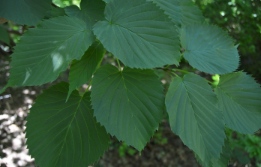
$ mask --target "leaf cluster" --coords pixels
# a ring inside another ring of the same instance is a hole
[[[79,167],[89,165],[97,161],[108,148],[110,139],[109,134],[141,151],[157,129],[163,117],[163,110],[168,111],[171,130],[181,138],[185,145],[194,151],[199,162],[206,167],[212,166],[219,167],[226,166],[230,158],[230,146],[224,131],[225,127],[247,134],[255,133],[261,126],[261,88],[252,77],[241,71],[235,72],[239,65],[239,55],[237,49],[232,40],[225,31],[218,27],[206,23],[202,13],[191,0],[82,0],[79,7],[73,6],[62,8],[53,7],[50,0],[26,1],[15,2],[11,1],[0,1],[0,17],[22,24],[33,26],[23,35],[12,56],[10,75],[8,83],[1,93],[8,87],[41,85],[53,81],[70,65],[69,83],[62,82],[51,87],[43,92],[37,99],[31,110],[27,119],[26,130],[27,143],[30,153],[36,160],[36,164],[42,167],[48,166],[75,166]],[[177,69],[182,58],[186,59],[192,67],[206,73],[221,75],[220,80],[213,90],[208,81],[196,74]],[[155,69],[161,69],[167,73],[173,78],[166,93],[162,84],[155,73]],[[101,65],[104,55],[109,52],[114,55],[118,62],[118,68],[110,64]],[[76,88],[90,80],[89,86],[84,94],[80,95]],[[183,77],[177,76],[176,71],[186,72]],[[16,10],[5,10],[11,8]]]

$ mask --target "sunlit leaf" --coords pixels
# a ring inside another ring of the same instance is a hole
[[[106,5],[105,12],[106,21],[100,21],[94,25],[94,33],[98,38],[106,49],[122,61],[126,66],[138,68],[150,68],[159,67],[168,64],[178,64],[180,57],[178,36],[174,25],[164,12],[151,2],[143,0],[113,0]]]
[[[218,100],[215,94],[206,80],[195,74],[190,73],[183,76],[185,78],[175,77],[171,83],[168,91],[166,97],[166,108],[169,115],[169,119],[171,128],[174,133],[180,136],[183,142],[199,156],[202,161],[209,162],[213,158],[219,158],[219,156],[222,151],[222,146],[224,142],[225,135],[224,130],[224,124],[223,117],[222,113],[217,107]]]
[[[216,74],[222,74],[229,73],[234,71],[238,68],[239,64],[239,57],[238,53],[237,48],[234,44],[232,39],[222,29],[215,26],[204,24],[193,24],[195,25],[188,26],[181,31],[181,40],[182,46],[185,50],[184,54],[184,58],[188,61],[190,65],[199,70],[207,73]]]
[[[23,25],[23,24],[30,25],[35,25],[39,22],[41,21],[47,11],[51,8],[51,4],[52,0],[1,0],[0,3],[0,17],[10,20]]]
[[[261,126],[261,90],[260,85],[256,83],[254,79],[250,76],[243,72],[237,72],[235,73],[227,74],[220,77],[220,81],[215,91],[218,96],[220,109],[223,111],[226,125],[230,128],[239,132],[247,134],[256,132]]]
[[[101,123],[111,135],[115,135],[118,139],[124,141],[125,143],[134,147],[139,151],[143,149],[146,144],[150,139],[157,128],[162,118],[162,112],[164,108],[164,101],[163,88],[161,84],[153,70],[149,70],[133,69],[125,67],[123,71],[120,71],[115,67],[111,65],[104,65],[98,69],[94,76],[91,94],[91,99],[95,117],[97,118],[97,121]]]
[[[87,49],[92,43],[95,39],[92,38],[92,33],[86,29],[86,24],[81,20],[77,18],[70,18],[66,16],[63,16],[43,21],[37,28],[31,29],[25,33],[21,39],[20,43],[15,47],[15,51],[12,55],[11,69],[8,84],[7,86],[24,86],[41,85],[45,83],[54,81],[58,77],[59,73],[67,69],[69,63],[74,59],[81,59],[84,53]]]
[[[83,97],[79,95],[77,91],[74,91],[68,101],[65,102],[68,92],[69,84],[65,82],[62,82],[44,91],[44,93],[37,97],[36,102],[30,110],[29,116],[27,117],[26,130],[27,145],[28,145],[30,155],[35,158],[36,166],[47,167],[85,167],[90,165],[99,159],[107,149],[109,146],[110,137],[105,130],[96,120],[93,116],[93,111],[90,104],[90,93],[86,93]]]

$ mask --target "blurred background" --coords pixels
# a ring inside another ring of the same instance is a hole
[[[194,0],[196,4],[202,11],[208,22],[218,26],[227,31],[234,40],[235,44],[239,44],[238,48],[241,58],[240,66],[238,70],[243,70],[250,74],[255,78],[257,82],[261,83],[261,0]],[[61,81],[68,81],[68,76],[69,72],[68,70],[60,74],[59,78],[54,82],[40,86],[9,88],[4,93],[0,95],[0,167],[35,167],[33,159],[29,156],[25,144],[26,139],[24,134],[26,117],[36,98],[42,91],[52,85]],[[193,152],[188,149],[182,142],[179,137],[171,132],[168,122],[168,115],[164,111],[164,119],[161,123],[158,131],[156,131],[152,139],[141,153],[112,137],[109,149],[99,161],[92,166],[99,167],[195,167],[199,167]],[[228,166],[235,167],[261,167],[261,135],[260,131],[253,135],[244,135],[226,128],[226,133],[229,139],[232,149],[231,160]],[[0,36],[0,88],[4,87],[7,83],[9,74],[11,55],[13,51],[13,47],[19,42],[21,36],[29,27],[19,25],[13,22],[7,22],[0,18]],[[219,82],[219,75],[211,75],[197,71],[188,65],[186,61],[182,60],[180,68],[187,71],[194,72],[214,82],[213,86]],[[159,77],[166,89],[172,79],[163,70],[154,70]],[[80,0],[52,0],[56,6],[63,7],[71,5],[79,5]],[[107,52],[102,64],[106,64],[110,63],[116,65],[115,57]],[[85,83],[79,91],[84,91],[87,87],[89,83]],[[176,73],[182,75],[182,73]]]

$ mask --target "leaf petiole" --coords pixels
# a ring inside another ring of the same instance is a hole
[[[178,69],[173,69],[171,70],[175,72],[176,71],[182,72],[187,74],[191,72],[189,72],[184,70]]]
[[[92,84],[92,81],[94,80],[91,80],[87,88],[87,90],[86,88],[84,95],[87,91],[88,92],[89,89]]]
[[[116,59],[118,64],[119,70],[120,72],[121,70],[121,66],[119,61],[117,57]]]

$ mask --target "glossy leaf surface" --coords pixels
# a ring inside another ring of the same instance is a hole
[[[70,62],[74,59],[81,59],[81,58],[87,49],[92,43],[94,40],[92,37],[91,32],[87,30],[86,25],[83,21],[77,18],[70,18],[66,16],[63,16],[43,21],[37,28],[31,29],[25,33],[21,39],[20,43],[15,47],[15,51],[12,55],[12,59],[11,66],[13,67],[10,72],[10,75],[8,85],[5,87],[12,86],[24,86],[41,85],[45,83],[54,81],[58,77],[59,73],[67,69]]]

